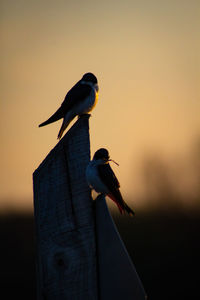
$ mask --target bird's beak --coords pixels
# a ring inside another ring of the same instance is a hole
[[[107,160],[110,161],[114,162],[118,167],[119,165],[119,164],[113,160],[111,159]]]

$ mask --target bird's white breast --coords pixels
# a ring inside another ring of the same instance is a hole
[[[108,193],[108,189],[107,188],[100,178],[98,172],[98,165],[102,162],[94,161],[90,161],[86,169],[86,179],[88,183],[88,185],[92,188],[98,193],[103,193],[107,194]]]
[[[98,84],[94,84],[90,82],[83,81],[80,83],[90,85],[92,89],[88,97],[81,103],[80,104],[76,109],[80,111],[76,114],[82,114],[90,112],[95,106],[97,102],[98,98],[98,93],[99,87],[98,89]]]

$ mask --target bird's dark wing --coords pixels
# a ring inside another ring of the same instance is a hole
[[[90,85],[86,84],[82,84],[80,80],[76,85],[72,87],[72,88],[67,94],[62,104],[61,103],[61,108],[62,108],[64,112],[66,112],[79,102],[82,102],[91,92],[92,88]]]
[[[98,169],[99,175],[102,181],[106,186],[108,188],[109,192],[117,201],[122,207],[124,206],[124,202],[121,194],[119,189],[120,185],[118,180],[110,166],[109,163],[105,163],[98,166]]]
[[[119,182],[112,169],[109,163],[99,164],[98,167],[99,175],[104,184],[109,188],[109,190],[113,189],[114,188],[119,188],[120,186]]]
[[[75,105],[80,101],[80,102],[84,100],[90,93],[92,88],[88,85],[87,84],[83,84],[79,81],[76,85],[73,86],[71,90],[67,93],[63,102],[56,112],[47,120],[39,125],[39,127],[41,127],[56,121],[64,117],[67,112],[68,111]]]
[[[108,195],[117,205],[121,213],[123,213],[125,210],[129,215],[133,216],[134,215],[134,211],[126,204],[122,197],[121,193],[119,189],[120,185],[118,180],[115,175],[110,166],[108,163],[106,163],[98,166],[98,171],[100,178],[104,184],[105,184],[109,191]]]

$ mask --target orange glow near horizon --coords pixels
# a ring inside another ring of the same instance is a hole
[[[48,153],[56,144],[60,121],[38,129],[38,124],[45,120],[56,110],[63,100],[67,91],[87,72],[92,72],[97,76],[99,83],[99,99],[90,119],[91,153],[102,147],[108,148],[111,157],[119,163],[121,167],[112,166],[121,184],[122,194],[136,206],[140,206],[148,190],[144,178],[144,173],[152,157],[156,157],[165,164],[173,185],[177,182],[177,193],[183,187],[184,193],[194,198],[199,193],[194,159],[195,145],[200,137],[199,48],[199,1],[170,1],[164,2],[155,0],[150,2],[146,0],[117,2],[113,0],[97,2],[88,0],[83,2],[65,1],[23,1],[3,0],[1,14],[1,31],[2,51],[1,58],[1,149],[0,208],[16,206],[32,206],[32,174]]]

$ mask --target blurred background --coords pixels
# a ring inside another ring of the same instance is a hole
[[[198,278],[197,267],[199,246],[200,210],[200,94],[199,82],[200,76],[199,56],[200,4],[198,0],[185,1],[129,0],[76,1],[0,0],[1,78],[0,101],[1,105],[0,130],[1,140],[0,157],[1,163],[0,186],[1,247],[3,260],[1,271],[1,280],[4,290],[8,292],[18,291],[20,297],[35,299],[35,278],[34,255],[35,248],[33,214],[32,177],[33,172],[57,142],[57,134],[62,121],[38,129],[38,124],[47,119],[60,105],[69,89],[87,72],[93,72],[98,78],[100,90],[99,101],[90,119],[91,155],[100,147],[107,147],[111,156],[120,166],[112,165],[121,185],[121,190],[125,199],[136,212],[135,219],[121,218],[113,205],[108,201],[119,230],[147,291],[150,299],[191,299],[197,295]]]

